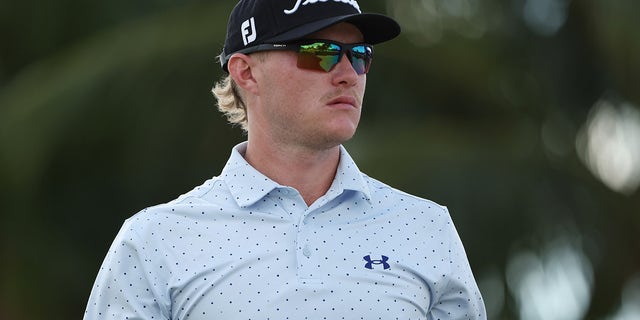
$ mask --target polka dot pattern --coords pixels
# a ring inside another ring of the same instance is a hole
[[[114,241],[103,263],[90,296],[84,319],[248,319],[486,319],[484,305],[470,268],[462,245],[446,207],[399,191],[361,173],[347,152],[342,147],[340,165],[330,190],[309,207],[295,189],[277,184],[252,168],[241,156],[246,144],[237,145],[221,174],[169,203],[145,209],[127,220]]]

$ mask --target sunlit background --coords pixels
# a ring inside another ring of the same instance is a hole
[[[403,34],[391,43],[380,45],[370,74],[363,118],[358,134],[347,146],[363,171],[401,189],[448,206],[464,242],[491,319],[556,320],[589,319],[640,320],[640,28],[640,2],[632,0],[401,0],[360,0],[362,9],[390,14],[402,24]],[[120,0],[97,3],[64,0],[54,1],[0,1],[0,319],[81,319],[94,278],[108,247],[125,218],[147,206],[168,201],[220,172],[232,146],[244,139],[239,129],[230,127],[215,109],[210,87],[222,75],[214,58],[222,48],[227,16],[235,1],[161,0],[142,3]]]

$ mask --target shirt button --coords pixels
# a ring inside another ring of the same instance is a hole
[[[307,245],[305,245],[305,247],[303,249],[303,255],[308,258],[310,257],[312,253],[311,251]]]

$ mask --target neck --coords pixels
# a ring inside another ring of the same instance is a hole
[[[312,150],[308,148],[286,145],[288,146],[266,145],[254,143],[249,139],[245,156],[246,161],[263,174],[273,180],[282,185],[293,187],[300,193],[306,204],[310,205],[326,193],[330,187],[335,175],[339,161],[340,153],[339,146],[321,150]]]

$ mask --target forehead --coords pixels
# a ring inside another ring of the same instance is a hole
[[[333,40],[346,43],[355,43],[364,41],[364,36],[358,28],[352,24],[344,22],[342,22],[320,30],[307,36],[306,38],[317,39],[322,39]]]

